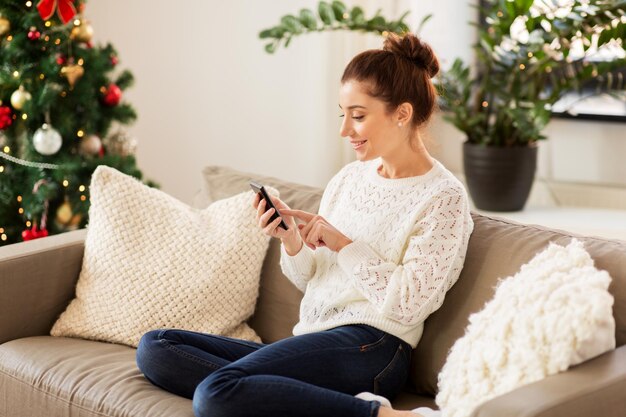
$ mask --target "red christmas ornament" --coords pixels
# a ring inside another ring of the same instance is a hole
[[[99,151],[98,153],[99,157],[103,157],[105,154],[104,146],[101,146]]]
[[[116,66],[119,62],[118,57],[115,55],[111,55],[110,60],[111,64],[114,66]]]
[[[56,63],[61,66],[65,65],[67,63],[67,59],[64,55],[60,54],[58,54],[56,59]]]
[[[38,3],[37,8],[42,19],[45,20],[49,20],[53,15],[56,9],[58,15],[65,25],[67,23],[76,15],[77,12],[72,0],[42,0]]]
[[[23,231],[22,232],[22,237],[23,241],[27,241],[39,238],[48,236],[48,230],[45,228],[41,229],[37,229],[37,225],[33,225],[31,229],[27,229]]]
[[[12,111],[10,107],[6,106],[0,106],[0,129],[4,129],[8,127],[12,124],[13,118]]]
[[[25,229],[27,230],[22,231],[22,237],[23,241],[28,241],[33,239],[33,234],[30,229]]]
[[[41,229],[38,229],[35,221],[32,227],[30,230],[27,229],[22,232],[22,237],[24,241],[26,241],[48,236],[48,231],[46,227],[47,223],[47,216],[49,204],[49,200],[44,200],[44,209],[43,213],[41,217]],[[40,186],[48,182],[46,179],[41,179],[35,183],[33,187],[33,193],[37,192]]]
[[[41,37],[41,33],[35,29],[33,28],[31,28],[31,29],[27,35],[28,39],[32,41],[38,40]]]
[[[104,95],[103,100],[104,104],[111,107],[118,105],[121,100],[122,96],[122,91],[118,86],[114,84],[110,84],[107,89]]]

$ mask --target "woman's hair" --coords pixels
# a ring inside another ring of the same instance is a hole
[[[401,104],[405,102],[411,103],[413,107],[413,116],[411,123],[415,128],[428,121],[436,107],[437,97],[437,92],[431,80],[439,71],[439,62],[430,46],[411,33],[401,36],[391,33],[385,40],[382,49],[367,50],[355,56],[345,68],[341,81],[343,83],[353,80],[369,84],[368,94],[387,103],[387,112],[392,112]]]

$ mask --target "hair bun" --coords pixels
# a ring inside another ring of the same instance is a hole
[[[409,32],[401,36],[394,33],[390,33],[385,40],[383,46],[383,50],[393,53],[408,59],[421,68],[427,71],[430,78],[432,78],[438,73],[440,68],[438,60],[431,47],[427,43],[423,42],[415,35]]]

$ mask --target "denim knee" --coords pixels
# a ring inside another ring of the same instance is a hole
[[[199,384],[194,393],[193,400],[193,408],[195,417],[232,417],[245,416],[245,410],[237,408],[243,403],[233,398],[235,389],[241,379],[247,375],[241,371],[226,368],[222,368],[212,374]]]
[[[160,360],[163,354],[163,347],[160,341],[160,335],[162,334],[162,330],[154,330],[146,333],[141,337],[136,354],[136,362],[139,369],[150,381],[158,375],[153,375],[159,367],[154,365],[160,363]]]

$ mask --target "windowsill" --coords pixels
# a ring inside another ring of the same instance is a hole
[[[579,207],[527,207],[522,212],[490,212],[479,210],[474,210],[478,213],[494,217],[501,217],[525,224],[534,224],[567,231],[582,235],[602,237],[612,239],[618,239],[626,241],[626,210],[621,210]]]
[[[491,212],[477,209],[470,197],[470,203],[472,211],[492,217],[500,217],[524,224],[534,224],[587,236],[593,236],[612,239],[626,240],[626,189],[619,187],[604,187],[585,184],[546,182],[540,179],[536,179],[525,208],[521,211],[515,212]],[[455,173],[458,179],[466,186],[464,178],[462,174]]]

